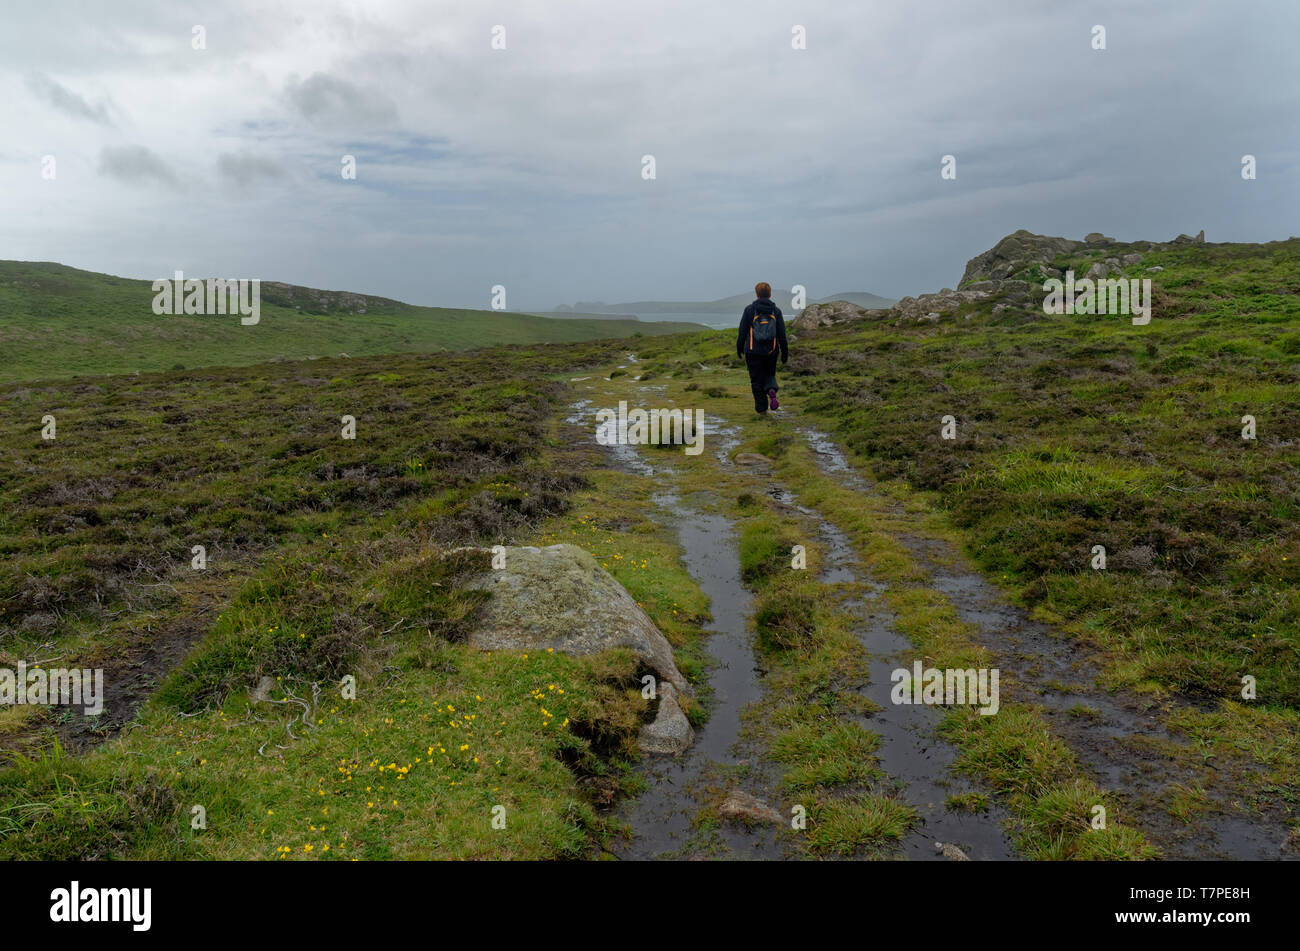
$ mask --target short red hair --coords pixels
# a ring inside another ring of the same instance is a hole
[[[761,282],[755,285],[755,292],[757,297],[761,299],[767,299],[771,297],[771,286],[766,282]]]

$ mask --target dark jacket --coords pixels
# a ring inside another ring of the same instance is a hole
[[[746,353],[751,326],[755,312],[774,314],[776,318],[777,328],[777,340],[779,347],[781,360],[784,364],[788,359],[788,348],[783,316],[779,308],[769,299],[757,299],[745,308],[739,327],[736,348],[738,356],[743,357]]]

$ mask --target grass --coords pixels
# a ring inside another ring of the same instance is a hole
[[[492,377],[477,370],[473,358],[439,359],[407,356],[346,362],[265,365],[253,368],[114,377],[51,389],[12,384],[0,391],[3,480],[0,484],[0,649],[11,658],[61,655],[67,660],[111,660],[152,642],[194,640],[184,621],[197,609],[191,595],[206,593],[214,609],[239,593],[227,625],[256,621],[279,629],[279,640],[305,633],[315,670],[324,670],[365,624],[359,613],[331,598],[345,587],[341,574],[369,568],[406,545],[494,540],[560,507],[576,481],[549,473],[538,459],[556,383],[518,383],[508,370]],[[28,422],[47,412],[60,419],[56,440],[44,441]],[[357,439],[339,438],[344,414],[359,419]],[[369,549],[345,547],[340,533],[362,525],[370,531],[347,535],[350,542],[373,542]],[[410,502],[408,521],[383,523],[383,517]],[[206,569],[192,568],[193,546],[206,549]],[[280,647],[264,637],[256,650],[274,652]]]
[[[675,563],[670,542],[634,514],[644,498],[629,497],[619,531],[597,529],[624,487],[559,473],[591,463],[558,439],[552,404],[561,384],[538,378],[521,383],[528,354],[486,373],[472,356],[440,358],[435,383],[428,357],[394,356],[312,366],[288,364],[113,378],[44,391],[66,422],[50,445],[13,418],[5,437],[5,582],[0,638],[7,659],[59,656],[66,666],[107,664],[106,683],[118,683],[137,662],[160,688],[137,713],[130,696],[109,696],[113,722],[57,723],[31,708],[6,710],[0,730],[12,764],[0,771],[0,854],[7,858],[550,858],[583,856],[613,832],[599,810],[634,787],[635,736],[648,713],[634,657],[618,651],[592,657],[474,651],[461,643],[481,594],[460,587],[486,556],[443,553],[453,547],[582,537],[683,650],[681,668],[692,673],[690,643],[705,609],[684,573]],[[357,441],[340,439],[336,419],[350,408],[359,421]],[[196,572],[188,562],[194,541],[208,546],[209,568]],[[274,685],[269,702],[256,702],[247,690],[265,677]],[[0,399],[23,404],[33,393],[25,384],[0,391]],[[193,616],[198,591],[212,598],[206,622]],[[315,712],[307,719],[289,697],[302,697]],[[105,738],[90,754],[67,749]],[[699,723],[704,708],[687,702],[688,713]]]
[[[1289,810],[1296,797],[1296,724],[1300,709],[1300,442],[1300,418],[1292,398],[1300,373],[1293,342],[1300,319],[1300,240],[1262,245],[1205,245],[1148,255],[1133,275],[1158,264],[1155,318],[1144,328],[1110,317],[1059,318],[1012,311],[929,328],[859,327],[805,341],[802,359],[819,371],[797,381],[806,405],[884,479],[899,479],[956,527],[978,564],[1046,619],[1108,656],[1107,686],[1194,704],[1176,717],[1223,755],[1242,750],[1266,771],[1274,791],[1263,795],[1244,770],[1233,779],[1256,807]],[[959,438],[950,444],[939,441],[937,419],[947,412],[959,417]],[[1245,414],[1257,419],[1257,439],[1240,438]],[[1244,676],[1258,683],[1256,700],[1242,702]],[[1104,571],[1093,568],[1094,545],[1108,553]],[[1257,742],[1267,723],[1288,726]],[[1082,270],[1083,258],[1056,262]]]
[[[358,700],[345,701],[333,690],[311,725],[297,725],[297,742],[284,729],[291,715],[232,693],[218,709],[179,722],[163,704],[151,705],[133,731],[94,755],[70,759],[54,748],[0,772],[0,795],[7,834],[0,837],[0,853],[7,858],[73,859],[122,857],[171,859],[386,858],[548,858],[583,855],[598,820],[566,762],[585,758],[588,744],[569,726],[602,718],[605,708],[625,705],[620,690],[607,680],[634,682],[635,663],[630,656],[595,661],[554,654],[488,654],[417,639],[392,661],[395,683],[363,682]],[[195,805],[202,807],[205,826],[194,828]]]

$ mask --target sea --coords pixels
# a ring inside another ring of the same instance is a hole
[[[729,328],[735,328],[739,326],[741,312],[739,308],[734,315],[720,315],[716,313],[666,313],[638,312],[636,316],[641,322],[680,322],[697,323],[714,329]]]

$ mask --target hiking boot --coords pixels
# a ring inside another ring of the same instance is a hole
[[[774,388],[768,390],[769,402],[769,406],[771,410],[775,410],[779,409],[779,402],[777,396],[777,392]]]

